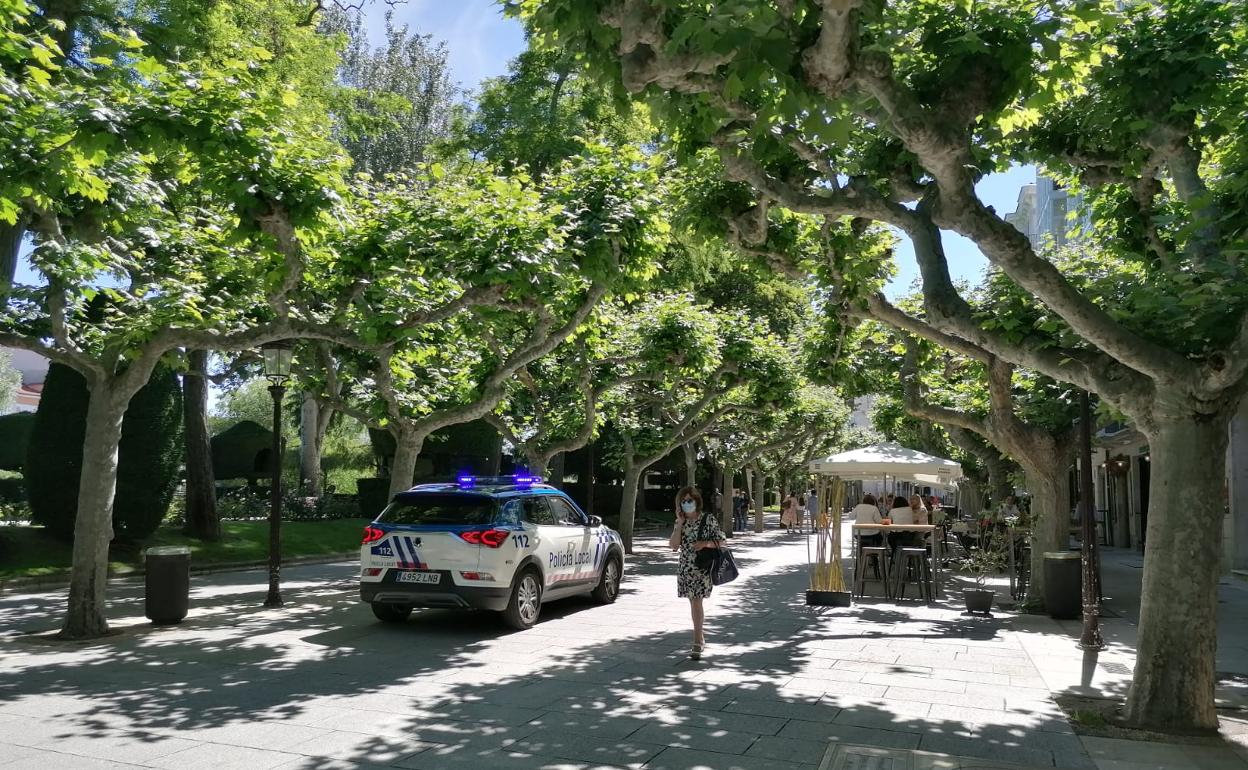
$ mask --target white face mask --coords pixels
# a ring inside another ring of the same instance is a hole
[[[684,513],[693,513],[696,509],[696,503],[691,500],[687,500],[681,503],[681,508]]]

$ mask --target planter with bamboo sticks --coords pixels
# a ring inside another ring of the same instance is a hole
[[[806,594],[807,605],[845,607],[851,606],[851,594],[845,581],[841,556],[842,511],[847,485],[838,477],[829,478],[819,475],[816,484],[816,494],[819,509],[812,513],[812,527],[807,539],[808,557],[810,568],[810,587]]]

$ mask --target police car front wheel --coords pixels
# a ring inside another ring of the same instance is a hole
[[[621,563],[618,557],[612,555],[607,561],[600,581],[592,593],[593,599],[597,602],[603,604],[613,603],[618,596],[619,585],[621,577]]]
[[[382,602],[372,602],[371,605],[374,615],[380,620],[386,622],[400,623],[406,621],[412,611],[412,606],[394,604]]]
[[[512,589],[509,603],[503,614],[505,622],[512,627],[521,630],[528,629],[536,623],[540,612],[542,593],[542,587],[539,575],[535,570],[529,569],[519,575]]]

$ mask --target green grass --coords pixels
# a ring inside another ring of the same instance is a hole
[[[1107,721],[1103,715],[1095,711],[1083,710],[1075,710],[1071,716],[1073,721],[1082,726],[1092,728],[1102,728],[1107,725]]]
[[[191,547],[191,561],[193,568],[227,563],[266,560],[268,551],[268,521],[228,521],[222,523],[223,539],[216,543],[207,543],[189,538],[175,529],[162,528],[140,546],[114,544],[110,551],[110,568],[118,572],[142,566],[142,548],[160,545],[185,545]],[[0,580],[17,577],[58,575],[70,569],[72,554],[70,544],[52,538],[40,527],[2,527],[0,531]],[[362,518],[321,521],[283,522],[281,536],[283,558],[326,555],[353,551],[359,546],[363,528],[368,521]]]

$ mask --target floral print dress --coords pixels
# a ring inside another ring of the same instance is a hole
[[[694,542],[703,539],[723,542],[726,538],[716,518],[705,514],[697,520],[684,522],[682,531],[677,578],[678,598],[706,598],[711,595],[713,584],[709,572],[698,569],[695,564]]]

